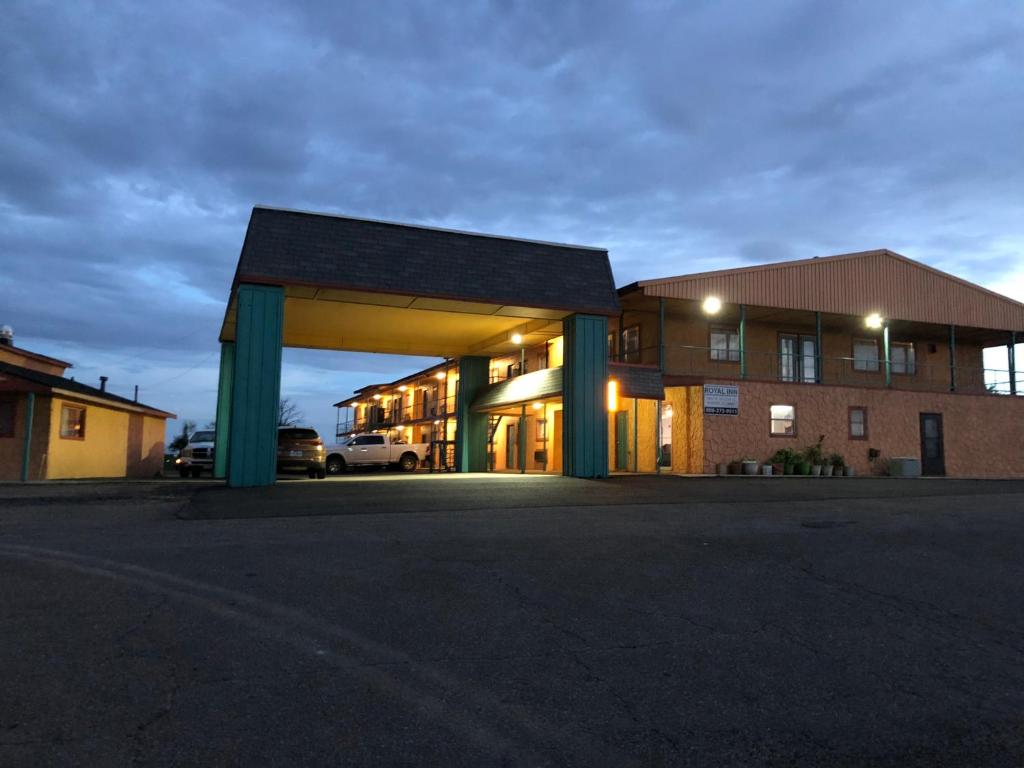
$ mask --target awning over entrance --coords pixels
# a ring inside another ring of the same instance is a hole
[[[620,311],[606,250],[338,216],[256,207],[252,214],[220,336],[221,341],[233,341],[236,335],[238,286],[243,283],[284,287],[284,346],[444,357],[508,354],[519,349],[509,338],[518,333],[528,346],[562,334],[561,320],[572,313],[612,316]]]
[[[526,374],[490,385],[474,399],[472,410],[476,412],[489,411],[508,406],[525,404],[563,396],[563,368],[557,367]],[[618,382],[618,392],[620,397],[658,400],[665,399],[660,370],[652,366],[609,363],[608,368],[608,378]]]

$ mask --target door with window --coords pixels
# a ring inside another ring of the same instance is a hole
[[[506,428],[505,463],[506,469],[514,469],[518,468],[518,432],[516,424],[508,424]]]
[[[629,414],[625,411],[618,411],[615,415],[615,470],[628,470],[629,456]]]
[[[779,334],[779,377],[781,381],[791,382],[814,383],[818,381],[817,370],[817,362],[818,354],[816,336],[792,334]]]
[[[920,413],[921,470],[923,475],[938,476],[945,475],[944,454],[944,441],[942,415],[935,413]]]

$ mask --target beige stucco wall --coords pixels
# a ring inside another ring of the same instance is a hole
[[[991,477],[1024,477],[1024,397],[913,392],[867,388],[752,382],[740,382],[740,416],[703,416],[704,472],[713,472],[716,464],[749,457],[764,461],[779,448],[803,449],[823,435],[825,452],[838,452],[861,474],[880,471],[888,458],[902,456],[920,457],[919,413],[940,413],[943,417],[946,471],[949,476]],[[794,438],[769,436],[769,407],[773,404],[795,405],[797,434]],[[848,407],[861,406],[868,408],[868,437],[865,441],[848,439]],[[879,448],[882,457],[873,466],[868,460],[868,448]]]
[[[49,432],[49,450],[46,477],[50,479],[114,477],[125,477],[127,471],[128,413],[110,409],[92,402],[81,402],[60,398],[53,398],[51,402]],[[60,425],[61,409],[65,403],[86,409],[85,439],[60,438]]]
[[[156,476],[162,473],[165,444],[165,419],[156,417],[139,415],[129,418],[129,423],[133,417],[142,419],[141,442],[137,451],[133,450],[134,446],[129,442],[125,442],[128,453],[126,459],[126,472],[128,477],[139,478],[147,478]]]

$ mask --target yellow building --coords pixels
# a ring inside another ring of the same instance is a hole
[[[162,471],[166,419],[175,415],[105,392],[105,381],[97,389],[63,376],[69,363],[12,346],[9,332],[0,336],[0,480],[28,480],[90,478],[155,477]]]

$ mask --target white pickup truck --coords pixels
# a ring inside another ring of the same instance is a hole
[[[405,471],[413,471],[425,461],[429,452],[429,445],[424,443],[413,444],[392,440],[389,435],[377,433],[356,434],[341,443],[327,447],[326,470],[328,474],[336,475],[345,471],[347,467],[366,466],[393,466]]]

